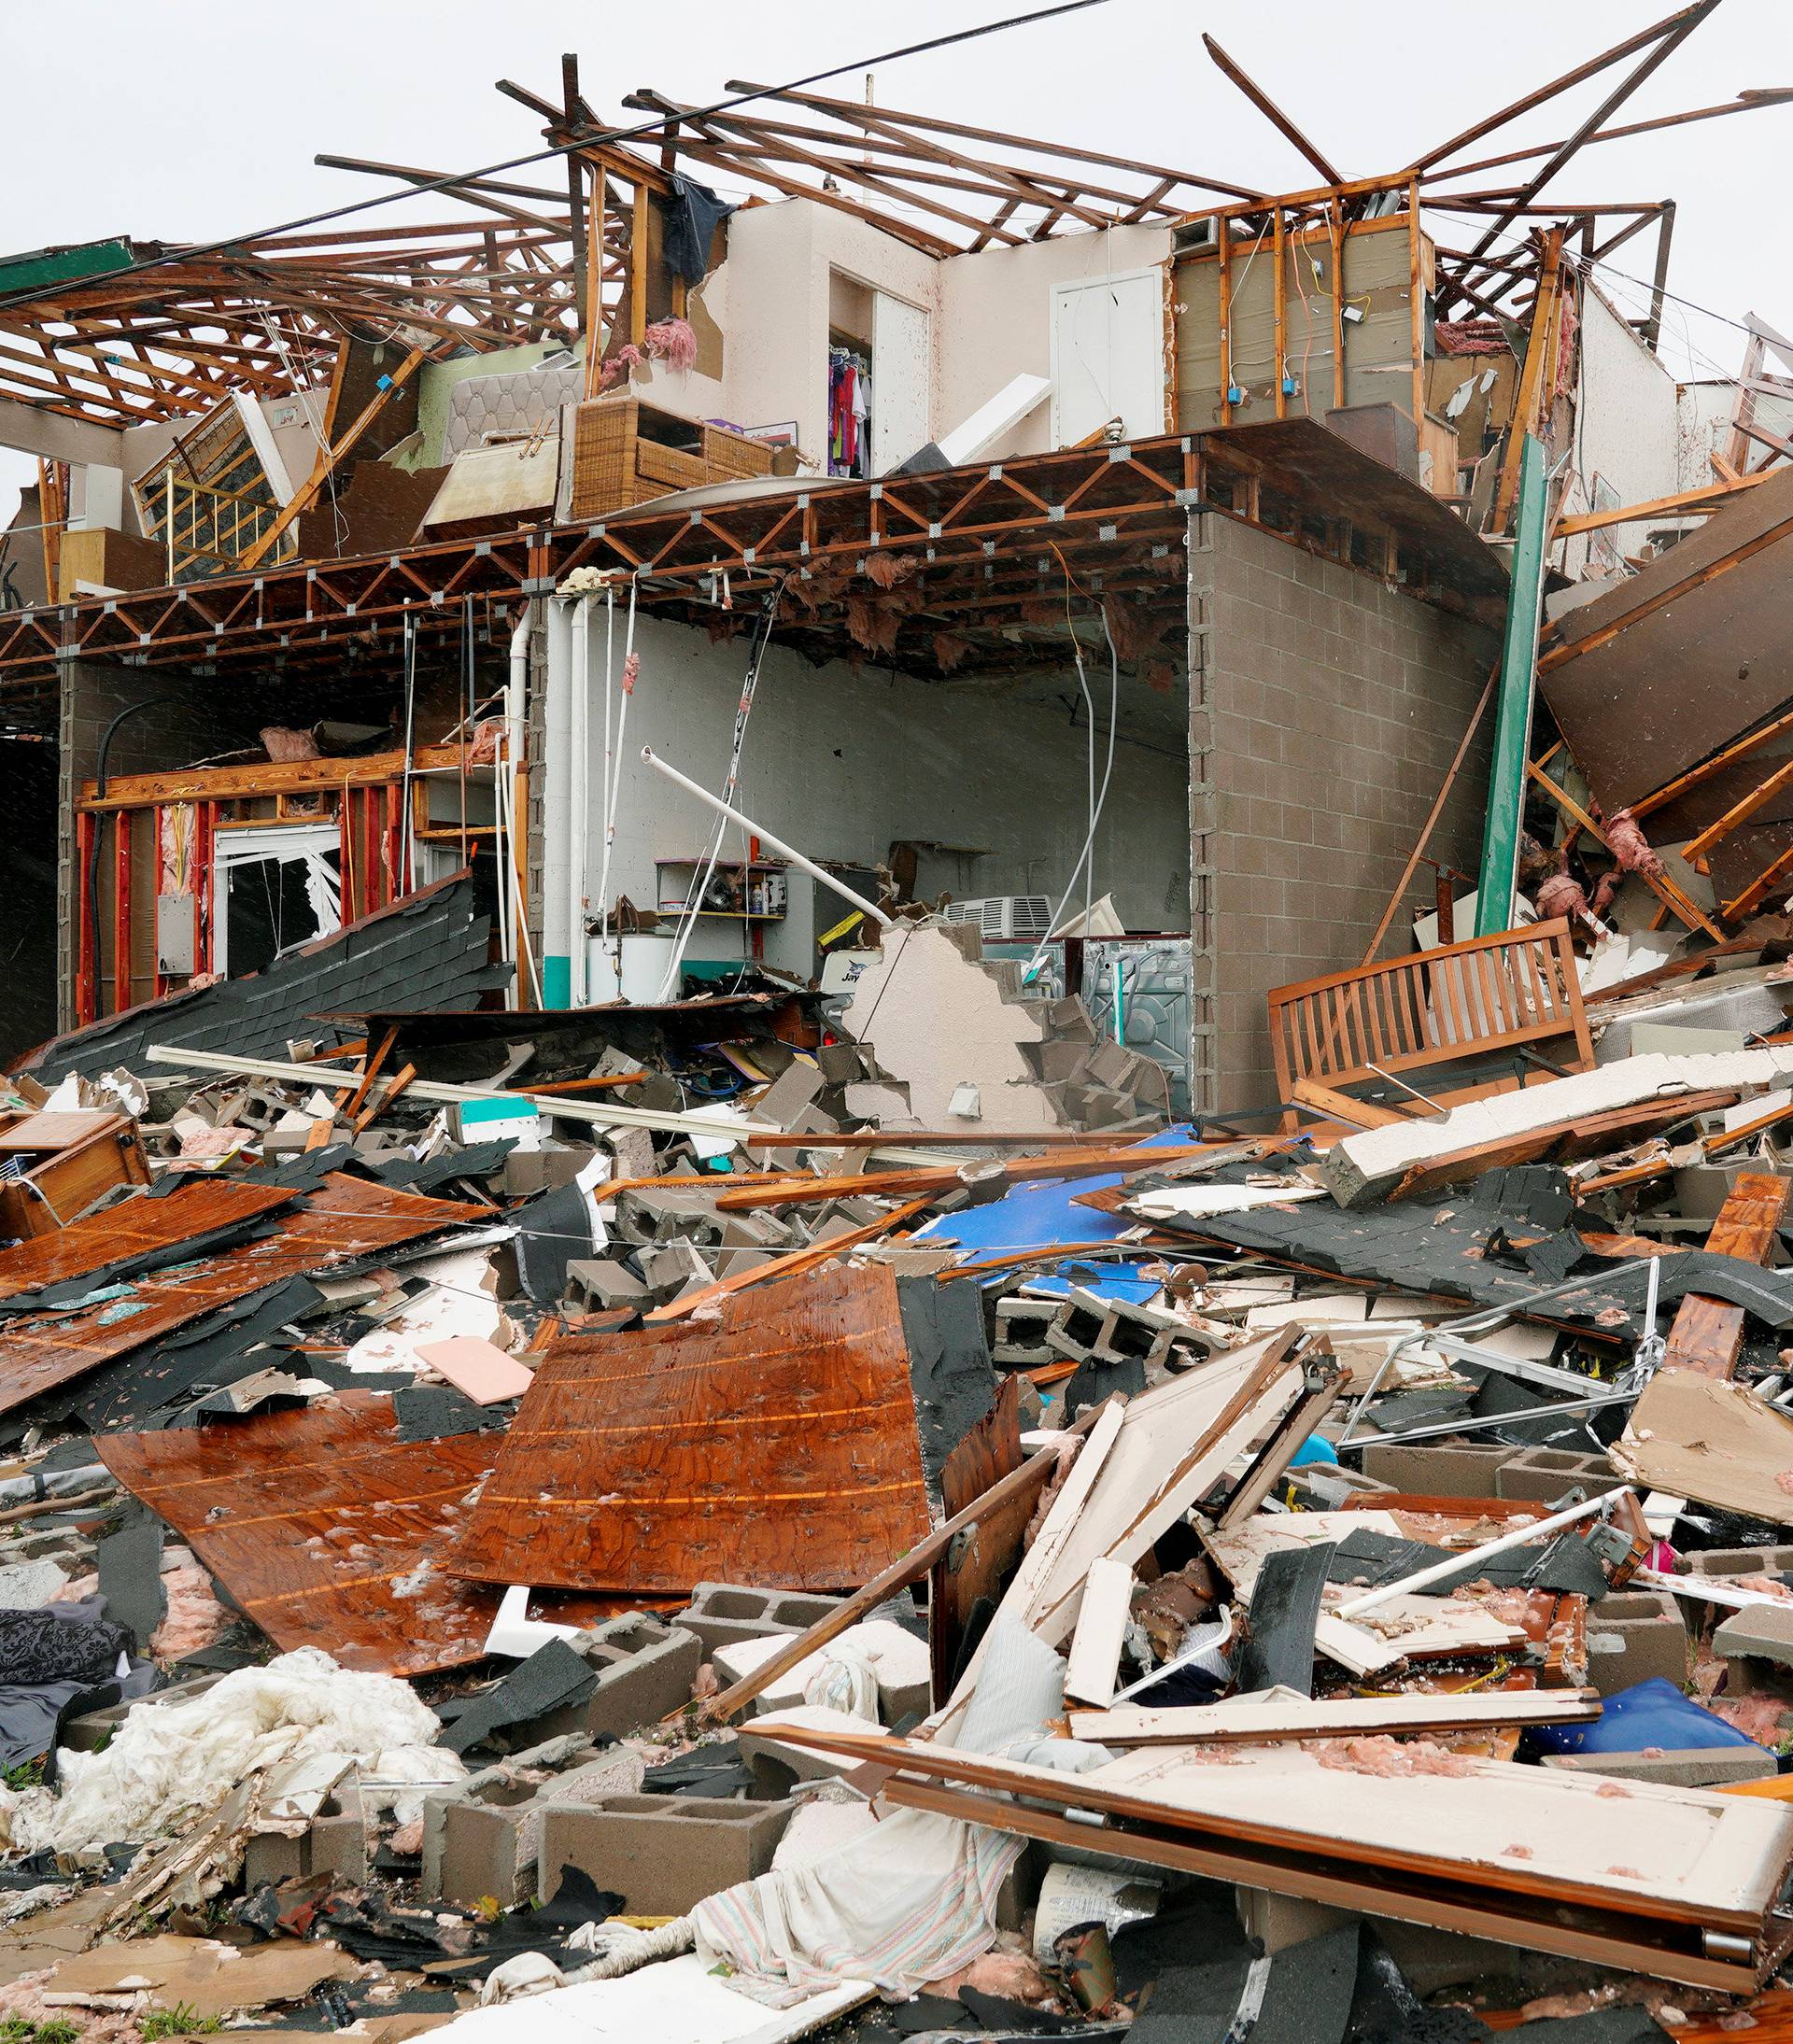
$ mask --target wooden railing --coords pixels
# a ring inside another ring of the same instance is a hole
[[[1297,1082],[1306,1080],[1333,1089],[1388,1074],[1450,1063],[1531,1042],[1574,1036],[1574,1056],[1562,1061],[1578,1070],[1592,1065],[1592,1050],[1567,921],[1556,921],[1439,948],[1272,990],[1268,998],[1273,1057],[1282,1100],[1289,1102]]]

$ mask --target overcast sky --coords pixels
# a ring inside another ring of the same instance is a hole
[[[840,63],[855,67],[826,92],[863,96],[863,61],[882,49],[1024,10],[1021,0],[911,0],[899,8],[847,8],[815,0],[696,0],[632,7],[594,0],[535,0],[517,7],[438,0],[409,7],[321,0],[294,10],[199,0],[61,0],[61,5],[7,8],[10,85],[0,138],[7,172],[0,247],[20,250],[110,235],[203,240],[260,228],[379,190],[373,179],[316,166],[318,150],[446,169],[478,166],[540,144],[539,123],[491,85],[501,74],[558,98],[560,51],[578,50],[584,93],[602,116],[622,119],[621,95],[649,84],[687,102],[715,97],[735,76],[774,83]],[[1109,0],[1084,12],[876,69],[874,96],[883,104],[1146,158],[1277,191],[1313,183],[1311,168],[1210,63],[1200,37],[1211,31],[1348,176],[1388,171],[1668,11],[1669,0],[1503,0],[1499,7],[1393,0],[1282,0],[1274,7],[1223,9],[1194,0]],[[1784,193],[1793,149],[1793,105],[1588,149],[1546,194],[1574,201],[1678,200],[1671,290],[1731,320],[1749,309],[1793,331],[1793,277]],[[1615,118],[1623,120],[1726,101],[1745,89],[1793,85],[1791,0],[1727,0]],[[1681,374],[1735,374],[1744,336],[1721,319],[1672,304],[1663,352]],[[1471,155],[1559,138],[1600,100],[1601,80],[1545,107]],[[1645,233],[1613,257],[1618,270],[1647,277],[1653,241]],[[21,481],[32,466],[1,455],[0,483]],[[441,200],[410,198],[396,214],[422,219]]]

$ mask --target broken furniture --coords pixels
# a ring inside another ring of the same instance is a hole
[[[35,1112],[0,1127],[0,1234],[27,1239],[55,1233],[114,1188],[148,1184],[150,1174],[135,1122],[126,1114],[82,1110]]]
[[[1363,1126],[1433,1110],[1405,1081],[1391,1088],[1399,1111],[1341,1097],[1345,1088],[1568,1038],[1562,1069],[1587,1070],[1594,1060],[1569,924],[1562,920],[1447,945],[1273,989],[1268,996],[1272,1053],[1288,1132],[1298,1126],[1298,1108]]]
[[[775,447],[706,421],[694,421],[632,395],[598,397],[567,408],[562,415],[561,445],[571,451],[561,477],[559,517],[573,521],[600,517],[648,499],[719,482],[771,474]]]

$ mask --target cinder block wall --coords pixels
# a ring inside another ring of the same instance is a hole
[[[1451,761],[1499,647],[1496,633],[1250,527],[1209,512],[1192,522],[1192,641],[1202,670],[1191,703],[1205,699],[1211,720],[1209,834],[1194,863],[1207,868],[1214,955],[1217,1097],[1221,1110],[1265,1104],[1276,1098],[1264,1003],[1270,988],[1358,964]],[[1479,853],[1489,750],[1486,729],[1472,751],[1428,849],[1431,855],[1473,874]],[[1385,956],[1405,948],[1411,920],[1403,909],[1384,944]],[[1421,866],[1407,894],[1415,906],[1431,900],[1431,868]]]
[[[132,669],[96,661],[64,662],[60,689],[58,867],[58,1029],[74,1026],[76,915],[80,882],[76,855],[76,805],[83,782],[95,777],[100,747],[108,726],[127,706],[147,705],[118,726],[106,760],[108,776],[176,768],[253,740],[261,717],[241,691],[214,678],[194,677],[181,670]]]

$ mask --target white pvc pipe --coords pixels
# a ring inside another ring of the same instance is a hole
[[[573,685],[571,604],[558,600],[547,605],[547,673],[544,719],[542,861],[543,949],[541,963],[544,1000],[551,1006],[572,1005],[557,980],[557,960],[570,960],[573,935],[567,926],[572,831],[570,791],[571,756],[570,699]]]
[[[800,853],[770,833],[764,825],[749,818],[656,755],[650,747],[642,747],[641,757],[655,770],[745,831],[757,836],[765,844],[873,920],[881,928],[894,927],[894,919]]]
[[[587,951],[585,924],[589,824],[588,759],[591,669],[588,598],[578,600],[572,618],[572,693],[570,699],[570,787],[572,853],[569,865],[568,919],[570,941],[571,1006],[583,1007],[586,1003]]]
[[[508,679],[503,697],[503,738],[494,754],[494,796],[498,833],[498,879],[503,959],[515,966],[519,912],[525,910],[517,891],[518,859],[505,787],[520,755],[521,705],[527,689],[532,601],[527,603],[510,640]],[[510,1000],[515,1006],[517,992],[514,972]]]
[[[1394,1598],[1461,1572],[1465,1568],[1535,1541],[1602,1511],[1608,1503],[1624,1494],[1630,1487],[1620,1487],[1473,1549],[1453,1556],[1398,1581],[1376,1587],[1336,1608],[1329,1615],[1350,1619]]]

